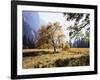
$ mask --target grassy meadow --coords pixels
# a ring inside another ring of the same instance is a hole
[[[88,66],[89,64],[89,48],[70,48],[66,50],[61,49],[57,49],[57,52],[55,53],[54,54],[53,49],[23,49],[23,64],[22,64],[24,69],[37,68],[44,68],[57,67],[61,67],[76,66]]]

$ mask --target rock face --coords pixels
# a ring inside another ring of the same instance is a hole
[[[27,11],[23,11],[23,15],[22,13],[23,19],[23,48],[34,48],[35,46],[35,41],[37,36],[37,32],[39,29],[40,25],[40,21],[39,17],[38,12]]]

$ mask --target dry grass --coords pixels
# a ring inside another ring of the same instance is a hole
[[[33,51],[31,50],[30,50],[33,55],[29,56],[24,56],[23,59],[23,67],[24,69],[33,68],[38,68],[53,67],[57,67],[59,63],[60,60],[60,65],[62,66],[66,66],[64,64],[68,63],[66,61],[67,59],[67,61],[73,58],[78,60],[79,59],[81,58],[79,57],[89,56],[89,48],[70,48],[65,51],[63,51],[59,49],[58,50],[57,49],[58,53],[53,53],[53,50],[48,50],[46,49],[42,51],[37,51],[39,52],[35,51],[37,52],[35,53],[39,55],[34,55],[34,49]],[[29,54],[30,53],[28,50],[27,52],[23,52],[23,56],[25,54]]]
[[[82,54],[80,53],[87,53],[85,54],[89,53],[89,48],[71,48],[67,50],[70,52],[75,53],[77,54],[78,53]]]

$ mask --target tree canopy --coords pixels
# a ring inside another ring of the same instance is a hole
[[[56,48],[60,46],[61,46],[61,45],[63,41],[64,34],[61,28],[62,28],[62,27],[59,22],[53,22],[55,23],[50,23],[46,26],[43,25],[39,31],[38,39],[37,42],[37,46],[40,47],[42,46],[42,48],[44,44],[45,45],[44,48],[47,44],[48,47],[48,45],[53,47],[54,48],[54,52],[56,52]]]
[[[88,25],[90,24],[90,14],[85,14],[85,13],[64,13],[64,15],[65,16],[67,21],[74,21],[74,25],[71,25],[67,28],[70,32],[69,35],[71,39],[74,38],[77,34],[80,34],[81,31],[83,28],[86,28],[86,30],[88,30],[88,31],[91,29],[89,27]],[[86,27],[87,27],[87,28]]]

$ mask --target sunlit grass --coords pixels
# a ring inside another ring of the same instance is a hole
[[[42,51],[42,49],[38,51],[38,49],[36,50],[36,54],[38,55],[34,55],[34,51],[34,49],[32,52],[32,49],[30,50],[26,50],[26,53],[24,49],[23,55],[25,54],[29,54],[31,50],[31,55],[32,53],[33,55],[25,56],[23,58],[23,68],[27,69],[30,68],[41,68],[52,67],[56,67],[71,66],[84,66],[89,65],[89,48],[70,48],[65,50],[57,49],[57,51],[55,54],[52,49],[43,49]]]

